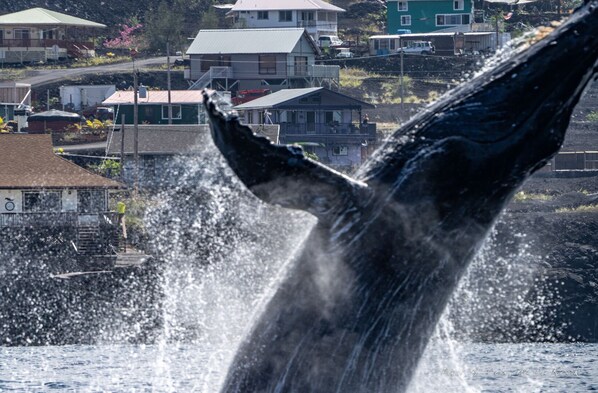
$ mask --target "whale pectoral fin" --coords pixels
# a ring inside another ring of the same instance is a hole
[[[335,207],[346,204],[348,200],[356,195],[356,190],[368,188],[363,184],[305,157],[300,146],[274,144],[267,138],[257,135],[247,126],[240,124],[238,116],[232,111],[227,109],[228,103],[220,101],[216,94],[204,90],[204,103],[210,119],[213,140],[216,145],[240,180],[259,198],[266,202],[284,207],[308,211],[320,219],[330,219]]]

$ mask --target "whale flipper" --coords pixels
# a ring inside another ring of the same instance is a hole
[[[346,205],[359,194],[362,198],[367,189],[367,186],[306,157],[301,147],[292,145],[276,145],[266,138],[255,134],[249,127],[241,124],[234,113],[226,110],[227,106],[220,103],[217,93],[204,91],[204,98],[211,122],[213,140],[237,176],[248,188],[252,193],[265,202],[283,207],[308,211],[322,221],[330,220],[339,209],[346,209]]]

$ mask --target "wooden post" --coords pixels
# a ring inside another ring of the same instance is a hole
[[[122,114],[121,121],[121,142],[120,155],[121,161],[120,159],[121,171],[121,179],[124,181],[125,156],[125,114]]]

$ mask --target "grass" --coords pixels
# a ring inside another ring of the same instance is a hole
[[[4,68],[0,70],[0,80],[4,81],[5,80],[17,80],[25,78],[30,70],[32,69],[26,68]]]
[[[513,199],[515,202],[536,201],[548,201],[553,199],[552,195],[545,194],[531,193],[527,193],[523,191],[519,191],[521,192],[516,193]]]

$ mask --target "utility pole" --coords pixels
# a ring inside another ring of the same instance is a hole
[[[137,71],[134,67],[134,110],[133,117],[134,127],[133,131],[134,133],[133,137],[134,141],[133,143],[134,155],[134,167],[135,165],[134,174],[134,193],[136,196],[138,191],[139,185],[139,165],[138,142],[138,131],[139,133],[138,124],[138,76]]]
[[[402,43],[402,37],[399,37],[400,57],[400,88],[401,104],[401,108],[402,116],[405,116],[404,99],[404,69],[403,65],[404,57],[403,58],[404,53]]]
[[[171,76],[170,55],[170,46],[169,42],[166,43],[167,65],[167,78],[168,100],[168,124],[171,125],[172,123],[172,119],[173,115],[172,114],[171,93]]]
[[[125,155],[125,114],[122,114],[121,121],[121,144],[120,155],[121,161],[120,159],[121,171],[121,179],[124,180]]]

